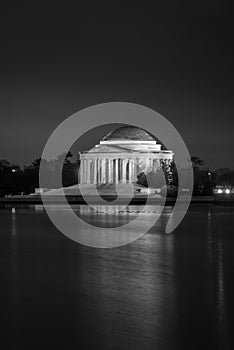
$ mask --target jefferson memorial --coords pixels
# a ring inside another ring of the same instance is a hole
[[[79,176],[79,185],[98,184],[127,183],[129,182],[133,183],[137,182],[137,175],[143,172],[145,173],[154,172],[164,164],[170,164],[173,160],[173,151],[167,149],[153,136],[144,130],[140,128],[132,126],[124,126],[113,130],[109,133],[96,145],[91,150],[79,152],[80,161]]]

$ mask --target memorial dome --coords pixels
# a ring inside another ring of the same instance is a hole
[[[155,141],[155,140],[149,133],[142,129],[134,126],[122,126],[108,133],[102,140],[103,141],[109,141],[124,140],[143,141]]]

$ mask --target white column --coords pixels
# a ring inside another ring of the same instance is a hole
[[[112,183],[114,183],[114,161],[115,160],[111,159],[111,175]]]
[[[99,159],[99,184],[101,184],[102,174],[102,159]]]
[[[126,183],[126,173],[127,159],[123,159],[122,162],[122,176],[121,176],[123,184],[124,183]]]
[[[98,159],[96,160],[97,164],[97,183],[100,184],[100,171],[101,173],[100,164],[100,159]]]
[[[83,183],[86,184],[86,168],[87,164],[85,163],[87,163],[86,159],[83,159]]]
[[[119,183],[119,159],[115,159],[115,183]]]
[[[108,160],[106,159],[104,159],[104,166],[103,164],[104,170],[104,183],[107,183],[108,179],[107,180],[108,172]]]
[[[159,159],[155,159],[155,171],[156,171],[160,168],[160,164]]]
[[[153,171],[153,160],[154,159],[150,158],[150,171]]]
[[[134,179],[135,183],[137,180],[137,176],[139,171],[138,168],[138,158],[135,158],[134,161]]]
[[[88,160],[84,159],[84,181],[85,185],[87,181],[87,161]]]
[[[99,159],[99,184],[101,184],[102,176],[102,159]]]
[[[135,182],[135,159],[131,159],[131,168],[132,168],[131,173],[132,177],[131,175],[131,182]]]
[[[109,159],[108,164],[108,181],[109,183],[113,183],[113,159]]]
[[[83,161],[81,158],[80,162],[79,173],[79,183],[82,184],[83,182]]]
[[[145,169],[146,173],[150,172],[150,159],[149,158],[145,158]]]
[[[118,170],[119,182],[123,181],[122,180],[122,160],[121,157],[118,161],[118,166],[119,172]]]
[[[93,182],[93,159],[91,159],[90,162],[90,184],[94,183]]]
[[[129,159],[129,181],[130,183],[133,182],[133,163],[132,159]]]
[[[137,158],[135,158],[134,161],[134,180],[136,183],[137,179],[138,169],[138,165]]]
[[[102,159],[101,160],[101,165],[102,163],[101,168],[101,183],[104,183],[102,184],[106,183],[106,162],[104,158]]]
[[[136,181],[135,178],[136,174],[135,176],[135,159],[131,159],[132,174],[131,181],[131,182],[135,182]]]
[[[93,184],[96,184],[97,182],[97,159],[94,159],[93,174]]]
[[[160,169],[160,159],[156,159],[156,170]]]
[[[87,160],[87,179],[86,183],[89,184],[90,184],[90,172],[91,168],[90,170],[91,164],[90,160]]]
[[[110,183],[110,159],[106,159],[106,183]]]

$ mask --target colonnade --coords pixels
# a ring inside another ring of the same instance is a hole
[[[141,172],[145,170],[148,172],[152,170],[156,170],[160,165],[160,160],[153,158],[98,158],[100,159],[92,158],[81,158],[81,161],[79,171],[79,184],[97,184],[114,183],[118,183],[137,182],[137,175]]]

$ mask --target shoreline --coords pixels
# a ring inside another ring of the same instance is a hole
[[[202,196],[200,197],[192,197],[190,204],[202,204],[221,205],[219,204],[228,205],[234,205],[234,199],[219,199],[212,196]],[[30,198],[30,196],[23,196],[25,197],[20,197],[0,198],[0,204],[43,204],[41,197],[36,197]],[[66,196],[67,200],[69,204],[83,204],[83,205],[87,204],[83,197],[81,196]],[[147,199],[147,195],[145,196],[141,196],[132,198],[128,205],[141,205],[145,204]],[[106,205],[117,205],[113,202],[116,197],[111,195],[102,195],[102,199],[106,201]],[[64,204],[63,200],[58,196],[54,196],[49,199],[50,204]],[[164,205],[174,205],[176,202],[176,198],[167,198]],[[151,199],[151,204],[160,204],[163,199],[156,197]],[[93,204],[101,204],[97,197],[96,201],[94,196],[89,196]],[[129,197],[123,198],[123,204],[129,201]],[[182,199],[178,199],[177,202],[182,203],[185,201]],[[121,204],[120,202],[117,204]]]

